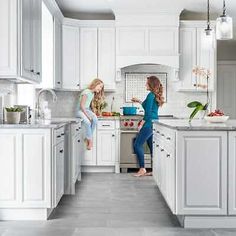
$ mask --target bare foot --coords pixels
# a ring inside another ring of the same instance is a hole
[[[145,176],[152,176],[153,175],[152,172],[147,172],[149,173],[145,173]]]
[[[146,169],[144,168],[140,168],[138,172],[132,176],[136,177],[140,177],[145,175],[146,173]]]
[[[93,146],[92,140],[91,139],[87,139],[87,150],[91,150]]]

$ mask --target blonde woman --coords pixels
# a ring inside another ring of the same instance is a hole
[[[145,114],[144,112],[144,117],[142,121],[140,122],[139,127],[139,132],[135,140],[134,145],[134,151],[137,156],[140,168],[139,170],[134,176],[138,177],[148,175],[151,173],[147,174],[146,172],[144,160],[144,152],[143,145],[146,141],[147,143],[151,154],[152,156],[152,139],[153,135],[152,126],[152,120],[157,119],[158,119],[158,113],[159,107],[163,105],[164,104],[163,91],[163,87],[159,79],[155,76],[149,76],[151,77],[147,77],[146,88],[149,92],[146,98],[143,102],[136,98],[132,98],[132,101],[135,102],[142,104]]]
[[[97,117],[95,113],[95,107],[99,106],[99,104],[103,103],[104,99],[104,85],[103,81],[97,78],[90,83],[90,84],[87,89],[83,90],[81,94],[80,95],[78,104],[77,117],[79,117],[83,120],[83,124],[85,125],[86,132],[85,130],[85,135],[87,143],[87,150],[91,150],[93,145],[92,140],[92,135],[97,123]]]

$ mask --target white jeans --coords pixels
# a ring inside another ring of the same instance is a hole
[[[96,114],[91,111],[90,109],[86,109],[86,112],[90,119],[92,119],[92,122],[90,122],[90,121],[87,117],[83,112],[84,111],[78,110],[76,116],[82,119],[82,125],[86,126],[85,127],[85,137],[88,139],[92,139],[94,129],[95,129],[97,122],[97,118]]]

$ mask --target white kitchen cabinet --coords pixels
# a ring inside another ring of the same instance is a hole
[[[54,87],[57,89],[62,87],[62,24],[60,20],[56,17],[54,17]]]
[[[55,145],[54,149],[55,151],[54,155],[54,159],[55,163],[54,162],[55,170],[55,191],[55,207],[56,207],[64,193],[64,141],[62,141]]]
[[[1,14],[0,23],[0,29],[1,33],[0,42],[0,52],[1,56],[0,61],[0,78],[20,78],[39,83],[41,82],[41,12],[41,8],[42,0],[23,0],[19,1],[15,0],[3,0],[0,4],[0,16]]]
[[[229,215],[236,215],[236,133],[235,131],[231,131],[228,136],[229,140],[229,162],[228,167],[229,165],[228,172],[229,170],[228,177],[228,209]]]
[[[79,28],[75,26],[69,25],[63,25],[62,28],[62,36],[63,34],[62,41],[63,48],[62,59],[62,85],[63,89],[67,89],[76,90],[80,89],[80,81],[79,72],[80,68],[79,61],[80,63],[79,54]],[[88,54],[87,57],[89,57]]]
[[[21,71],[21,75],[23,78],[31,80],[40,83],[41,81],[42,61],[41,34],[42,36],[41,30],[42,2],[42,0],[22,0],[21,3],[22,11],[21,9],[22,34],[21,32],[22,41],[21,58],[22,56]]]
[[[108,165],[108,166],[115,165],[115,161],[116,151],[115,153],[116,147],[116,139],[115,130],[99,130],[97,132],[97,136],[99,137],[97,140],[97,165],[101,166]]]
[[[81,81],[80,79],[81,84],[81,88],[83,89],[87,87],[93,79],[97,78],[97,70],[98,64],[97,66],[98,57],[98,53],[97,49],[98,45],[97,40],[97,28],[86,28],[82,27],[81,29],[80,27],[80,75]]]
[[[2,0],[0,4],[0,59],[0,78],[11,78],[17,75],[18,70],[17,63],[18,65],[17,56],[17,47],[18,49],[17,40],[17,0]]]
[[[182,215],[227,215],[227,132],[223,131],[182,131],[177,133],[176,142],[177,149],[176,156],[177,186],[177,205],[176,213]]]
[[[195,22],[191,22],[183,21],[180,27],[180,76],[181,84],[178,91],[206,91],[206,89],[196,86],[196,84],[207,85],[207,79],[199,76],[195,76],[193,72],[193,68],[197,66],[209,70],[211,74],[209,80],[209,90],[213,91],[215,86],[214,86],[216,78],[215,79],[216,71],[216,48],[212,47],[208,48],[204,45],[205,23],[200,21]]]
[[[178,27],[164,27],[166,28],[160,27],[118,27],[116,30],[116,39],[117,43],[116,52],[118,56],[158,56],[163,55],[167,56],[172,55],[178,55]]]
[[[104,82],[105,88],[111,89],[115,89],[115,29],[113,28],[103,28],[99,27],[98,30],[98,70],[97,74],[100,79]]]

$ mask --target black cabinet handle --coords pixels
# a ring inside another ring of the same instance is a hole
[[[163,137],[166,135],[162,134],[160,135]]]
[[[76,131],[79,131],[79,129],[76,129]]]
[[[58,135],[57,138],[60,138],[61,136],[62,135]]]
[[[35,71],[32,69],[29,71],[33,73]]]
[[[63,149],[59,151],[61,152],[59,153],[63,153]]]
[[[80,140],[78,140],[78,143],[80,143]]]
[[[165,155],[168,157],[170,157],[170,154]]]
[[[115,134],[112,134],[112,137],[115,137]]]
[[[35,73],[38,75],[40,75],[40,72]]]
[[[64,136],[65,134],[66,133],[61,133],[61,136]]]
[[[169,137],[165,138],[168,140],[171,140],[171,138]]]
[[[165,151],[163,150],[165,149],[161,149],[161,152]]]
[[[57,84],[60,84],[60,82],[57,82]]]
[[[76,86],[80,86],[79,82]]]

